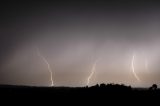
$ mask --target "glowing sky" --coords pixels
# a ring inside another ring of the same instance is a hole
[[[8,3],[2,3],[2,10],[3,10],[0,28],[0,84],[16,84],[42,86],[49,86],[51,83],[49,70],[52,70],[53,77],[55,86],[86,86],[88,78],[94,66],[94,73],[90,79],[90,86],[99,83],[123,83],[127,85],[138,86],[143,87],[150,86],[154,83],[159,84],[160,82],[160,14],[160,7],[158,2],[124,2],[119,1],[109,2],[77,2],[71,1],[69,2],[58,2],[46,3],[42,2]],[[132,66],[133,53],[134,55],[134,70],[141,81],[137,81],[133,73]],[[37,55],[37,47],[48,63],[46,64],[41,57]],[[96,64],[96,66],[93,65],[98,58],[101,58]],[[48,71],[48,65],[50,68]]]

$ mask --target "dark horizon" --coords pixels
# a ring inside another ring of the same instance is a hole
[[[88,86],[82,87],[44,87],[26,86],[0,85],[0,90],[1,96],[6,97],[11,96],[12,98],[15,97],[26,97],[30,99],[32,97],[37,98],[50,97],[61,98],[61,100],[65,99],[67,98],[65,97],[70,97],[68,99],[80,97],[84,99],[85,98],[93,98],[98,97],[97,100],[101,98],[100,97],[110,98],[110,100],[113,96],[115,101],[115,97],[124,97],[123,99],[127,97],[128,98],[134,97],[141,98],[145,98],[146,101],[146,98],[150,100],[156,97],[159,97],[160,95],[160,89],[156,87],[158,86],[155,84],[148,88],[133,88],[130,86],[121,85],[117,84],[99,84],[101,85],[96,85],[89,87]]]

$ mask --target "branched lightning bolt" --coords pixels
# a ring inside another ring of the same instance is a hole
[[[38,57],[39,55],[42,59],[47,65],[48,70],[50,74],[50,78],[51,84],[50,86],[54,86],[53,76],[51,67],[50,66],[50,65],[46,59],[40,52],[38,48],[37,47],[37,51]]]
[[[136,73],[135,72],[134,64],[135,60],[135,56],[133,54],[132,61],[132,66],[131,66],[133,74],[137,80],[137,81],[141,81],[140,80]]]
[[[91,72],[87,79],[87,86],[89,86],[90,80],[95,72],[96,68],[96,65],[98,60],[96,61],[95,62],[92,67]]]

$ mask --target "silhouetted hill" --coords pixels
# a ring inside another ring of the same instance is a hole
[[[84,87],[41,87],[29,86],[25,86],[7,85],[0,85],[0,94],[3,95],[7,96],[8,95],[12,96],[19,95],[30,95],[35,96],[48,95],[52,95],[63,96],[61,95],[70,96],[78,96],[76,95],[85,96],[95,96],[114,95],[119,96],[123,95],[128,96],[160,96],[160,89],[158,89],[153,83],[153,86],[149,88],[133,88],[130,86],[121,85],[117,84],[102,84],[98,85],[99,84],[89,87],[88,86]]]
[[[115,84],[106,84],[108,85],[102,84],[98,85],[97,83],[97,85],[89,87],[85,86],[87,87],[43,87],[25,86],[6,85],[0,85],[0,96],[4,98],[9,98],[11,99],[16,97],[17,98],[18,96],[18,100],[24,98],[35,100],[36,99],[41,100],[45,99],[50,100],[65,100],[67,99],[72,100],[76,99],[79,100],[83,99],[88,101],[89,99],[94,100],[101,99],[99,100],[118,99],[122,99],[127,100],[128,98],[131,102],[133,100],[130,98],[133,98],[137,100],[145,99],[148,100],[160,97],[160,89],[156,88],[158,87],[154,85],[149,88],[133,88],[130,86],[121,85]]]

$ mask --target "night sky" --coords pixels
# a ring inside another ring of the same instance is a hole
[[[160,3],[156,2],[143,0],[123,1],[119,0],[107,1],[73,1],[41,2],[43,1],[13,2],[2,2],[0,8],[1,13],[0,26],[0,84],[28,85],[41,86],[50,86],[51,83],[49,70],[51,69],[55,86],[86,86],[88,77],[90,76],[92,71],[95,71],[90,79],[89,85],[93,85],[99,83],[115,83],[141,87],[147,87],[152,85],[153,83],[160,84]],[[135,73],[139,79],[138,81],[135,75]],[[133,63],[133,57],[134,55],[134,65]],[[135,72],[133,74],[133,67]]]

